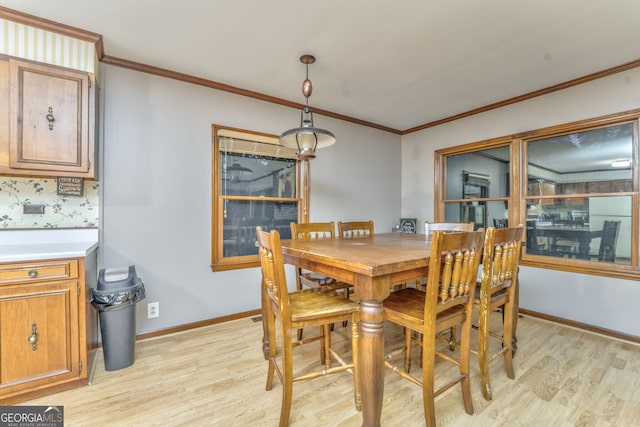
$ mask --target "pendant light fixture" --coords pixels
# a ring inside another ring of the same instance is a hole
[[[309,64],[313,64],[316,60],[314,56],[306,54],[300,57],[300,62],[306,65],[306,78],[303,82],[302,87],[302,92],[306,99],[305,107],[301,112],[300,127],[291,129],[286,131],[281,134],[279,140],[281,145],[297,150],[297,156],[300,160],[315,158],[315,149],[328,147],[336,142],[336,138],[330,131],[314,127],[313,118],[313,114],[309,107],[309,98],[312,92],[312,84],[308,77],[308,72]]]

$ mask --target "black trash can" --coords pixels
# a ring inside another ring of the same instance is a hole
[[[146,295],[143,282],[136,275],[135,265],[127,268],[101,269],[99,273],[97,288],[92,289],[91,303],[99,312],[99,320],[101,332],[105,366],[106,371],[118,370],[134,364],[135,348],[136,320],[136,303],[143,300]]]

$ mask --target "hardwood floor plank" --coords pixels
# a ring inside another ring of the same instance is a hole
[[[262,325],[245,318],[137,342],[135,363],[130,367],[116,371],[105,372],[101,353],[92,385],[25,402],[20,405],[63,405],[65,412],[65,426],[266,426],[278,425],[281,391],[279,382],[270,392],[265,391],[267,365],[262,354]],[[514,360],[516,380],[508,379],[502,360],[491,363],[491,377],[494,399],[488,402],[482,398],[476,356],[471,356],[472,392],[475,413],[472,417],[465,413],[459,387],[454,387],[435,400],[438,426],[456,427],[499,426],[519,427],[542,426],[640,426],[640,346],[523,315],[518,324],[518,352]],[[291,426],[361,426],[362,418],[353,405],[351,376],[345,373],[294,384]],[[424,426],[421,390],[387,370],[382,421],[383,426]],[[316,343],[296,350],[295,366],[298,370],[320,362]],[[386,323],[386,352],[401,344],[402,331]],[[340,351],[348,348],[347,328],[336,327],[332,343]],[[412,370],[419,374],[419,351],[415,350]]]

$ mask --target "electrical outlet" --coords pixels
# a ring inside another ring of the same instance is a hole
[[[154,302],[152,303],[148,303],[147,306],[147,318],[154,318],[159,317],[159,302]]]

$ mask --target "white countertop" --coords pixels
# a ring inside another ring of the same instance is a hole
[[[52,230],[0,230],[0,262],[16,262],[48,259],[84,257],[98,247],[98,229],[56,229]]]

